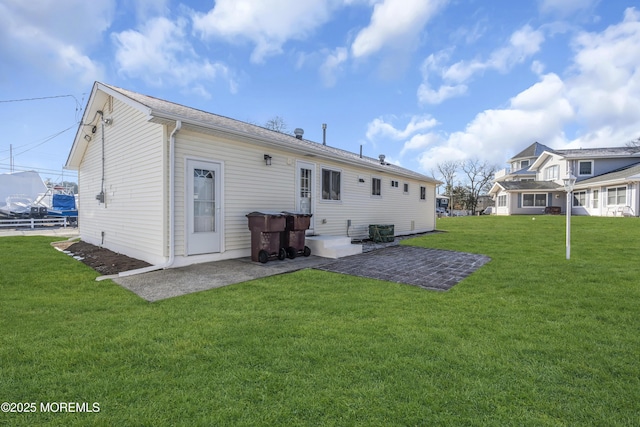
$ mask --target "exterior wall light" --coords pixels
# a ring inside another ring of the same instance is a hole
[[[272,163],[272,156],[268,155],[269,154],[264,154],[264,158],[266,166],[270,166]]]

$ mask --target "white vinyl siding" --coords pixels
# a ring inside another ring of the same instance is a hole
[[[195,132],[183,125],[183,129],[177,134],[176,155],[176,255],[184,255],[185,237],[185,159],[192,159],[219,162],[223,165],[222,182],[223,236],[222,251],[248,251],[250,247],[250,235],[246,215],[253,211],[267,210],[272,211],[295,210],[295,162],[289,153],[264,148],[222,136],[204,134]],[[264,154],[272,156],[272,166],[265,165]]]
[[[394,224],[396,234],[407,234],[420,231],[432,231],[435,227],[435,185],[421,181],[408,182],[412,185],[421,185],[425,187],[426,201],[420,201],[418,197],[407,197],[400,191],[392,191],[384,192],[383,198],[371,197],[370,192],[358,185],[358,177],[368,172],[363,168],[347,167],[334,165],[335,169],[341,169],[342,181],[342,198],[341,203],[317,203],[315,217],[316,223],[315,230],[316,234],[346,236],[347,230],[347,220],[352,220],[352,226],[349,231],[349,236],[353,238],[362,238],[368,234],[368,225],[373,224]],[[381,175],[382,183],[397,179],[394,175]],[[329,163],[322,166],[333,168]]]
[[[117,100],[113,100],[112,109],[105,108],[104,117],[112,119],[112,125],[104,125],[104,181],[105,203],[100,203],[94,198],[102,189],[102,125],[98,123],[96,132],[86,148],[78,173],[80,189],[79,198],[79,221],[81,238],[89,243],[105,246],[112,250],[153,263],[161,262],[167,254],[168,248],[165,236],[167,224],[165,217],[167,207],[167,193],[165,187],[167,180],[165,159],[163,155],[165,135],[164,126],[148,122],[146,115]]]

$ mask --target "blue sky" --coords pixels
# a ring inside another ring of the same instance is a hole
[[[4,136],[0,145],[0,173],[9,172],[11,143],[15,170],[37,169],[44,178],[59,179],[92,84],[95,80],[259,125],[276,116],[284,118],[289,130],[304,128],[306,139],[322,142],[322,123],[327,123],[327,144],[337,147],[371,156],[386,155],[387,160],[431,176],[439,162],[476,157],[504,168],[507,159],[535,141],[557,148],[621,146],[640,135],[640,4],[630,0],[223,0],[216,1],[130,0],[30,0],[0,0],[0,124]]]

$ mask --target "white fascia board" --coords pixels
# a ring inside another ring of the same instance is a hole
[[[80,123],[76,134],[64,168],[71,170],[78,170],[82,156],[86,149],[89,143],[82,136],[83,127],[88,123],[89,119],[93,120],[96,113],[99,108],[95,105],[98,92],[102,92],[107,95],[112,97],[146,114],[149,120],[151,119],[151,109],[131,99],[103,84],[99,82],[95,82],[88,100]]]
[[[501,183],[497,182],[491,187],[491,188],[488,193],[489,194],[497,194],[502,190],[504,190],[504,187],[499,184]]]
[[[530,165],[528,170],[533,171],[537,171],[544,163],[549,157],[553,157],[554,155],[555,154],[548,151],[544,151],[536,160],[532,165]]]
[[[149,121],[152,117],[152,109],[126,96],[119,92],[114,90],[109,87],[102,84],[98,82],[97,85],[99,90],[117,99],[127,105],[133,108],[138,110],[147,115]]]

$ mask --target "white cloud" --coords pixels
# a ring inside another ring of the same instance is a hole
[[[416,133],[432,128],[438,124],[435,119],[428,115],[422,116],[413,116],[404,129],[397,129],[383,118],[377,118],[370,122],[367,127],[366,137],[370,140],[373,140],[381,138],[389,138],[395,140],[405,139]]]
[[[151,18],[159,16],[165,16],[168,14],[170,5],[168,0],[129,0],[132,4],[135,11],[137,22],[143,22]]]
[[[639,133],[638,126],[640,122],[640,52],[637,47],[640,43],[640,12],[630,7],[625,12],[623,21],[616,25],[612,25],[600,33],[581,33],[574,40],[575,57],[571,76],[568,80],[570,86],[569,95],[572,102],[576,105],[587,132],[596,135],[600,127],[611,126],[616,129],[620,139]],[[616,144],[621,145],[625,141],[619,140]],[[595,141],[607,142],[596,137]]]
[[[88,52],[101,41],[104,33],[110,27],[115,9],[115,0],[107,0],[95,3],[82,0],[70,0],[63,2],[48,0],[34,0],[25,2],[13,1],[0,3],[0,39],[12,42],[0,44],[0,52],[5,58],[9,58],[18,63],[25,63],[35,67],[48,70],[49,74],[62,78],[68,78],[72,76],[83,84],[90,84],[93,80],[100,79],[102,72],[101,64],[91,59]]]
[[[432,89],[428,84],[428,82],[423,82],[418,89],[418,98],[420,103],[435,104],[439,104],[450,98],[461,96],[467,92],[467,85],[455,85],[451,86],[447,85],[442,85],[436,90]]]
[[[163,17],[157,17],[146,22],[140,30],[128,30],[112,35],[117,48],[116,57],[119,72],[125,75],[144,79],[147,83],[157,85],[167,83],[188,88],[193,92],[203,94],[207,93],[202,84],[202,80],[211,82],[220,79],[228,82],[230,91],[235,92],[237,84],[234,80],[231,72],[227,66],[219,62],[211,62],[198,56],[186,38],[185,30],[187,23],[186,19],[180,18],[175,22]]]
[[[466,93],[467,89],[466,83],[476,74],[488,70],[493,70],[503,73],[510,71],[514,66],[522,63],[539,51],[541,45],[545,39],[542,31],[533,29],[528,24],[511,34],[508,43],[492,52],[486,60],[475,59],[470,61],[460,61],[449,66],[444,65],[449,59],[452,52],[450,49],[429,55],[422,64],[423,81],[418,90],[417,96],[420,104],[438,104],[449,98],[460,96]],[[429,82],[432,77],[440,78],[443,83],[436,91]]]
[[[640,12],[631,8],[626,10],[622,22],[610,26],[600,33],[583,32],[575,36],[573,42],[574,54],[571,65],[564,80],[554,73],[542,74],[538,82],[513,97],[506,108],[486,110],[478,114],[463,130],[446,136],[440,144],[424,144],[427,148],[418,157],[422,170],[429,171],[444,160],[459,160],[468,158],[473,153],[481,153],[482,158],[500,165],[505,161],[504,153],[522,149],[535,140],[555,148],[564,148],[620,146],[640,136],[640,51],[636,48],[640,43]],[[421,143],[409,141],[405,144],[408,149]],[[543,71],[540,63],[532,65],[539,71]],[[572,129],[572,135],[566,135],[567,129]],[[437,136],[430,132],[423,137],[430,135]]]
[[[413,135],[410,140],[405,143],[400,153],[401,156],[404,156],[407,152],[412,151],[426,149],[427,147],[434,146],[443,142],[441,136],[435,133],[431,132],[431,133]]]
[[[339,47],[334,50],[327,53],[324,61],[320,68],[320,74],[325,86],[330,87],[335,85],[337,78],[336,74],[340,73],[342,71],[343,65],[348,59],[348,52],[346,48],[342,47]]]
[[[539,0],[539,8],[542,13],[557,15],[561,17],[566,17],[580,11],[587,11],[592,9],[600,0]]]
[[[566,89],[561,79],[556,74],[546,74],[540,81],[511,99],[507,108],[501,109],[486,110],[478,114],[466,127],[464,131],[454,132],[446,137],[444,143],[429,149],[419,155],[420,167],[426,171],[432,170],[437,164],[447,160],[461,160],[480,154],[484,159],[499,165],[505,161],[504,154],[512,147],[523,147],[537,140],[551,146],[563,145],[567,142],[563,132],[565,125],[574,119],[575,113],[566,96]]]
[[[277,55],[282,52],[282,46],[290,39],[304,39],[317,28],[329,20],[331,9],[340,3],[335,1],[313,0],[300,1],[296,0],[263,0],[259,1],[245,0],[218,0],[210,11],[205,14],[195,12],[192,17],[195,31],[205,39],[219,38],[234,43],[241,41],[248,41],[256,45],[251,55],[251,60],[256,63],[261,63],[269,56]]]
[[[430,19],[446,4],[448,0],[384,0],[375,3],[369,26],[361,30],[356,37],[351,47],[351,52],[355,58],[364,57],[375,53],[386,47],[401,48],[413,47],[419,33]]]

